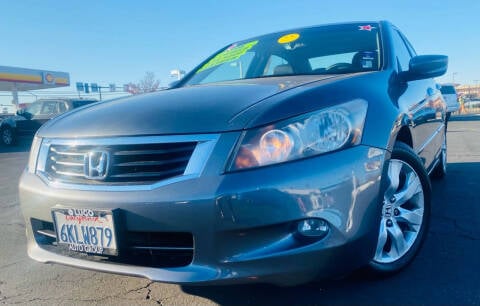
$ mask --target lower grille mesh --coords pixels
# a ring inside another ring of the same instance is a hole
[[[119,256],[105,256],[93,255],[69,251],[66,247],[57,245],[53,223],[36,219],[31,219],[32,227],[35,239],[39,246],[45,250],[71,257],[100,262],[104,262],[121,263],[131,265],[162,268],[173,267],[180,267],[189,265],[193,261],[194,247],[193,234],[184,232],[149,232],[127,231],[123,232],[124,238],[120,246]]]

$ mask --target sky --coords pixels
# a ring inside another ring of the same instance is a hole
[[[438,78],[438,82],[453,82],[474,85],[480,78],[480,28],[477,23],[480,13],[480,0],[439,1],[409,0],[381,0],[359,1],[325,0],[252,0],[230,1],[199,0],[117,1],[112,0],[94,1],[56,1],[0,0],[0,65],[69,72],[72,87],[60,89],[64,93],[75,94],[75,82],[97,83],[105,87],[114,82],[118,87],[129,82],[138,82],[149,71],[154,72],[162,87],[175,80],[170,75],[170,70],[178,68],[188,71],[214,52],[232,42],[267,33],[305,26],[348,21],[389,20],[403,32],[419,54],[444,54],[449,56],[449,68],[445,76]],[[12,100],[8,93],[0,93],[0,103]],[[19,100],[32,100],[34,95],[21,95]],[[41,96],[49,91],[38,91]]]

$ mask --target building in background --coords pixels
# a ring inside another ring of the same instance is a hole
[[[478,83],[474,85],[466,85],[468,84],[462,85],[457,85],[455,88],[457,92],[457,94],[465,100],[476,100],[480,99],[480,86]]]
[[[56,71],[42,70],[23,68],[16,67],[0,66],[0,92],[11,92],[12,98],[10,105],[7,103],[2,102],[0,112],[6,110],[9,106],[14,108],[16,110],[19,104],[18,92],[63,87],[70,86],[70,78],[69,73]]]

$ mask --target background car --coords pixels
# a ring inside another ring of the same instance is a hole
[[[70,110],[98,101],[94,99],[83,99],[61,98],[56,98],[54,99],[40,99],[31,104],[27,108],[17,111],[17,116],[11,116],[4,119],[0,124],[0,136],[2,143],[6,145],[14,145],[18,137],[25,136],[33,136],[40,127],[47,121],[58,115]]]
[[[447,105],[447,109],[446,120],[448,121],[451,115],[451,113],[458,111],[460,107],[460,105],[458,101],[458,95],[454,86],[455,85],[449,84],[442,84],[440,88],[440,90]]]
[[[480,108],[480,100],[473,99],[475,100],[470,100],[464,101],[464,106],[467,111],[478,111]]]

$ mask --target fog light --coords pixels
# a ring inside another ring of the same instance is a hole
[[[302,220],[298,222],[297,229],[298,233],[305,237],[312,238],[318,238],[316,239],[322,238],[328,233],[329,229],[328,223],[324,220],[315,218],[311,218],[309,219]]]

